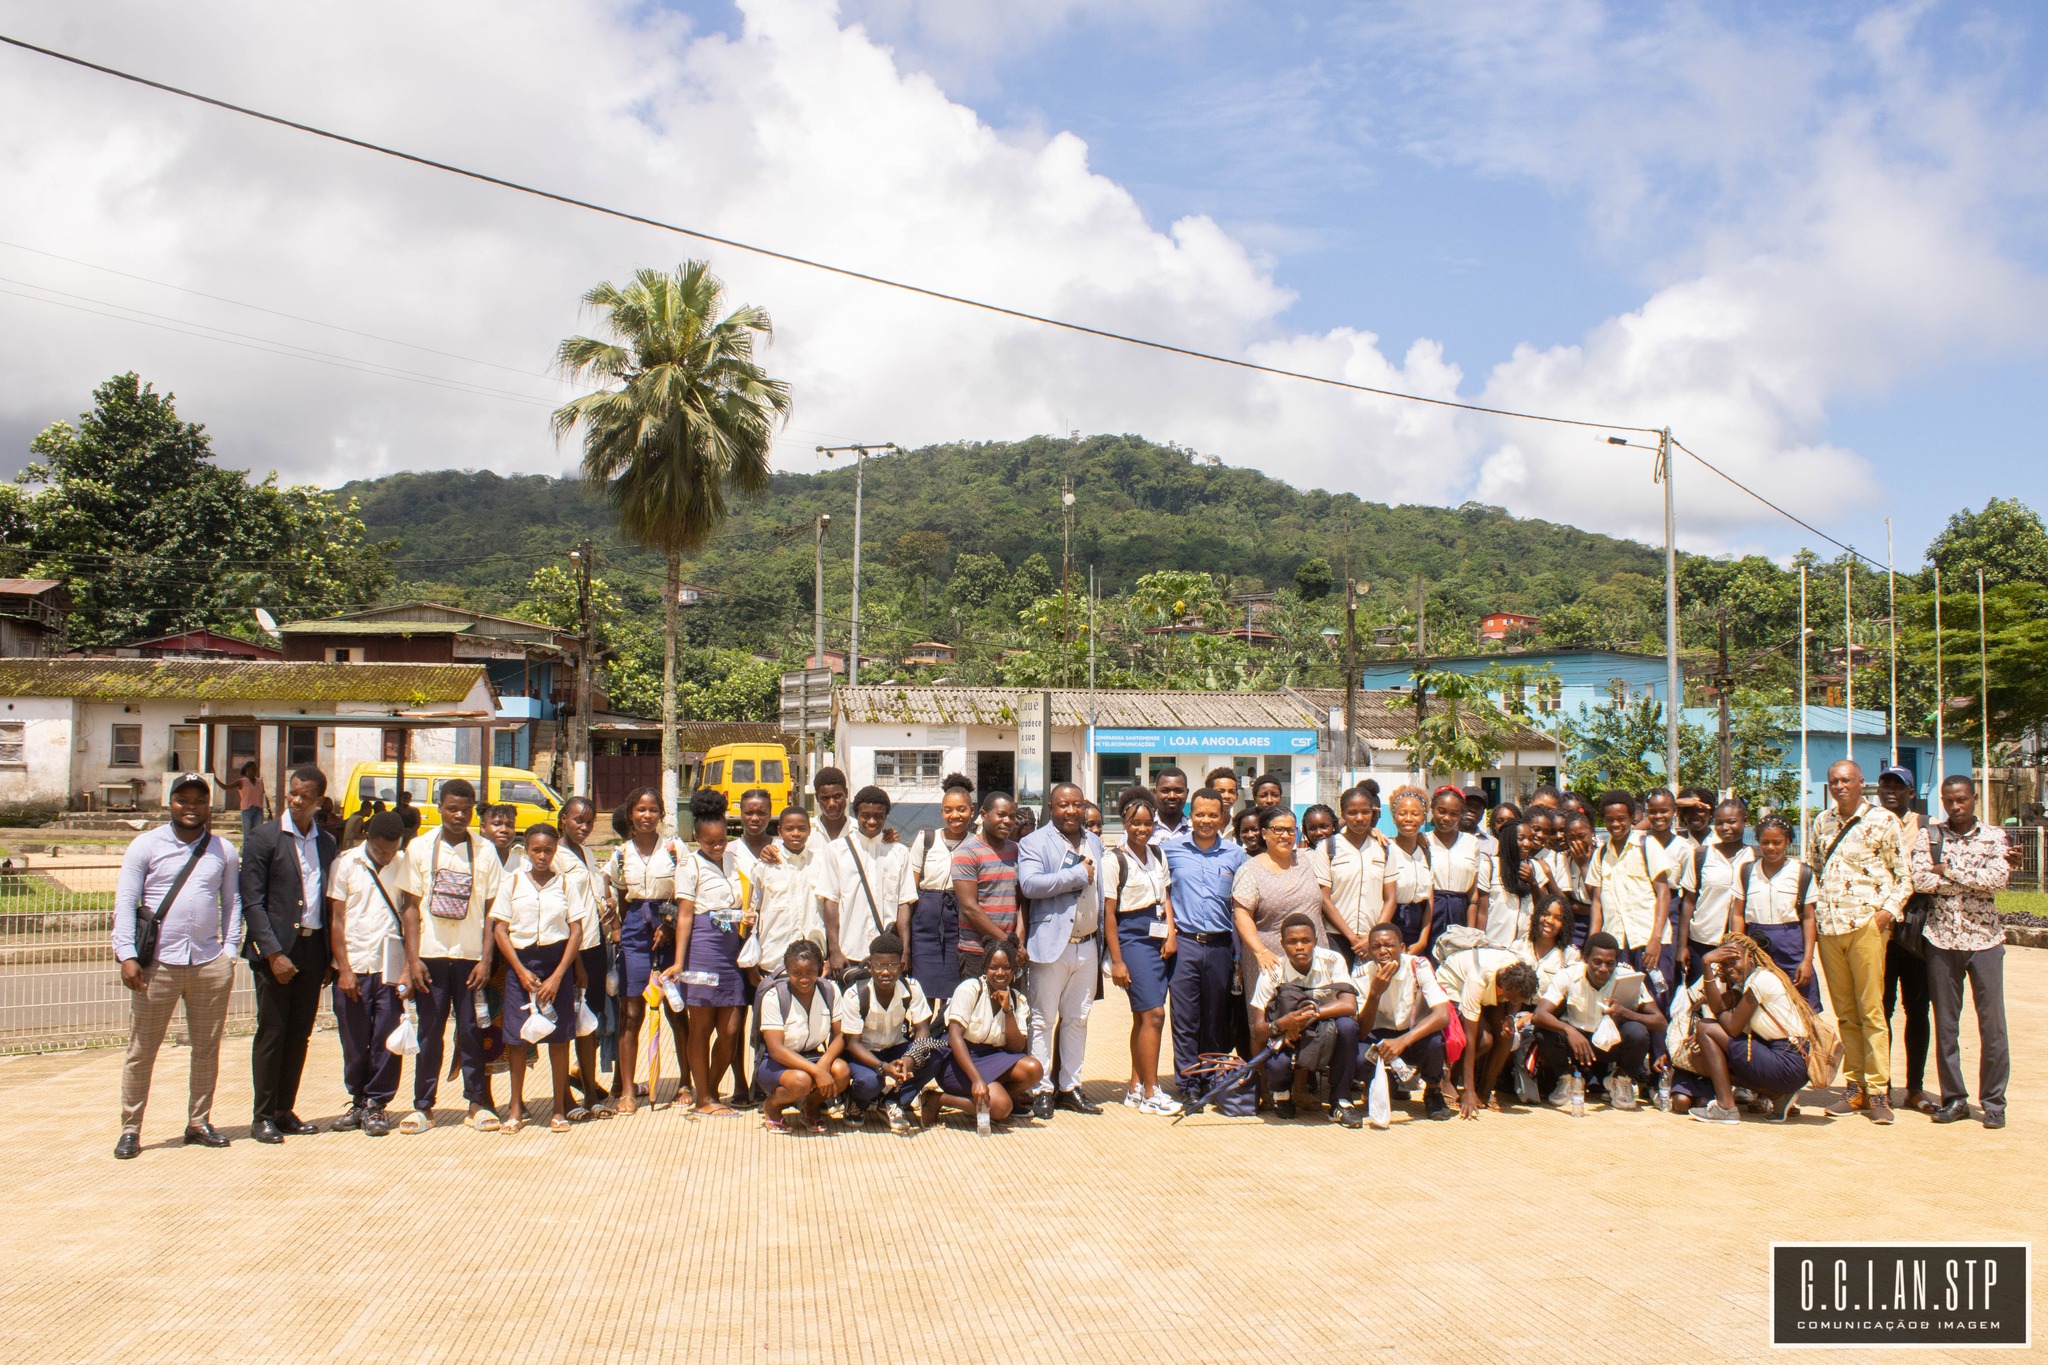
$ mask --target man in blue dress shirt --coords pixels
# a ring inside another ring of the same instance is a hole
[[[1228,1051],[1231,1035],[1231,984],[1235,958],[1232,884],[1246,857],[1240,845],[1221,836],[1227,808],[1220,792],[1206,786],[1189,798],[1189,834],[1161,843],[1171,873],[1177,945],[1169,993],[1174,1062],[1183,1098],[1189,1093],[1189,1073],[1203,1054]]]

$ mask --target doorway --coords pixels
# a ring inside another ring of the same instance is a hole
[[[975,756],[975,776],[977,801],[993,790],[1015,795],[1015,759],[1013,753],[998,751],[978,751]]]

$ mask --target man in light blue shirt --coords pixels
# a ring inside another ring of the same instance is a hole
[[[1101,841],[1083,827],[1086,799],[1079,786],[1061,782],[1049,793],[1050,820],[1018,844],[1018,886],[1029,974],[1024,989],[1029,1004],[1031,1053],[1041,1063],[1042,1075],[1033,1104],[1034,1117],[1048,1120],[1054,1108],[1097,1115],[1101,1108],[1080,1093],[1079,1080],[1085,1051],[1087,1018],[1099,984],[1103,901],[1098,870],[1102,855]],[[1054,1080],[1054,1036],[1058,1042],[1058,1078]]]
[[[122,1132],[114,1156],[128,1160],[140,1154],[139,1137],[156,1056],[174,1009],[183,1000],[191,1049],[187,1144],[224,1148],[230,1141],[209,1123],[227,1007],[234,982],[235,955],[230,949],[242,933],[236,849],[211,833],[211,787],[205,775],[187,772],[174,780],[170,795],[170,823],[139,835],[126,850],[115,895],[111,941],[124,985],[133,993],[131,1034],[121,1082]],[[155,947],[145,965],[138,943],[139,920],[156,921]]]
[[[1228,1051],[1231,1034],[1231,986],[1235,954],[1232,885],[1247,858],[1239,845],[1221,835],[1226,812],[1223,796],[1205,786],[1189,800],[1189,835],[1161,844],[1171,873],[1177,945],[1169,994],[1175,1067],[1183,1098],[1190,1093],[1190,1072],[1203,1054]]]

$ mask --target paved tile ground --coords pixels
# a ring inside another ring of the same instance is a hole
[[[2038,1058],[2048,1052],[2048,952],[2020,949],[2007,956],[2018,1073],[2011,1128],[1935,1127],[1916,1114],[1883,1131],[1860,1119],[1721,1129],[1657,1114],[1521,1112],[1437,1125],[1399,1116],[1388,1133],[1208,1117],[1176,1126],[1120,1108],[983,1138],[963,1126],[897,1139],[880,1130],[806,1138],[767,1136],[752,1117],[693,1122],[671,1109],[553,1134],[477,1135],[452,1121],[421,1137],[334,1134],[219,1152],[180,1147],[186,1053],[165,1050],[141,1160],[113,1162],[119,1049],[0,1061],[9,1216],[0,1225],[0,1358],[22,1361],[246,1360],[868,1362],[1363,1359],[1376,1361],[1759,1360],[1767,1357],[1767,1245],[1772,1239],[2027,1240],[2045,1242]],[[1115,991],[1097,1013],[1088,1056],[1091,1094],[1110,1099],[1124,1074],[1125,1008]],[[238,1140],[246,1133],[248,1039],[227,1042],[217,1117]],[[339,1047],[317,1034],[301,1113],[324,1120],[337,1113]]]

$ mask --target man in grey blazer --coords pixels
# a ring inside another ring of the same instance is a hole
[[[305,765],[289,774],[285,813],[277,820],[258,823],[246,836],[240,859],[240,886],[246,937],[244,952],[251,962],[258,1023],[252,1047],[253,1099],[252,1137],[266,1144],[319,1131],[301,1119],[293,1112],[310,1035],[318,1014],[322,987],[331,969],[331,951],[324,916],[329,871],[337,853],[336,841],[313,818],[328,782],[319,768]]]

